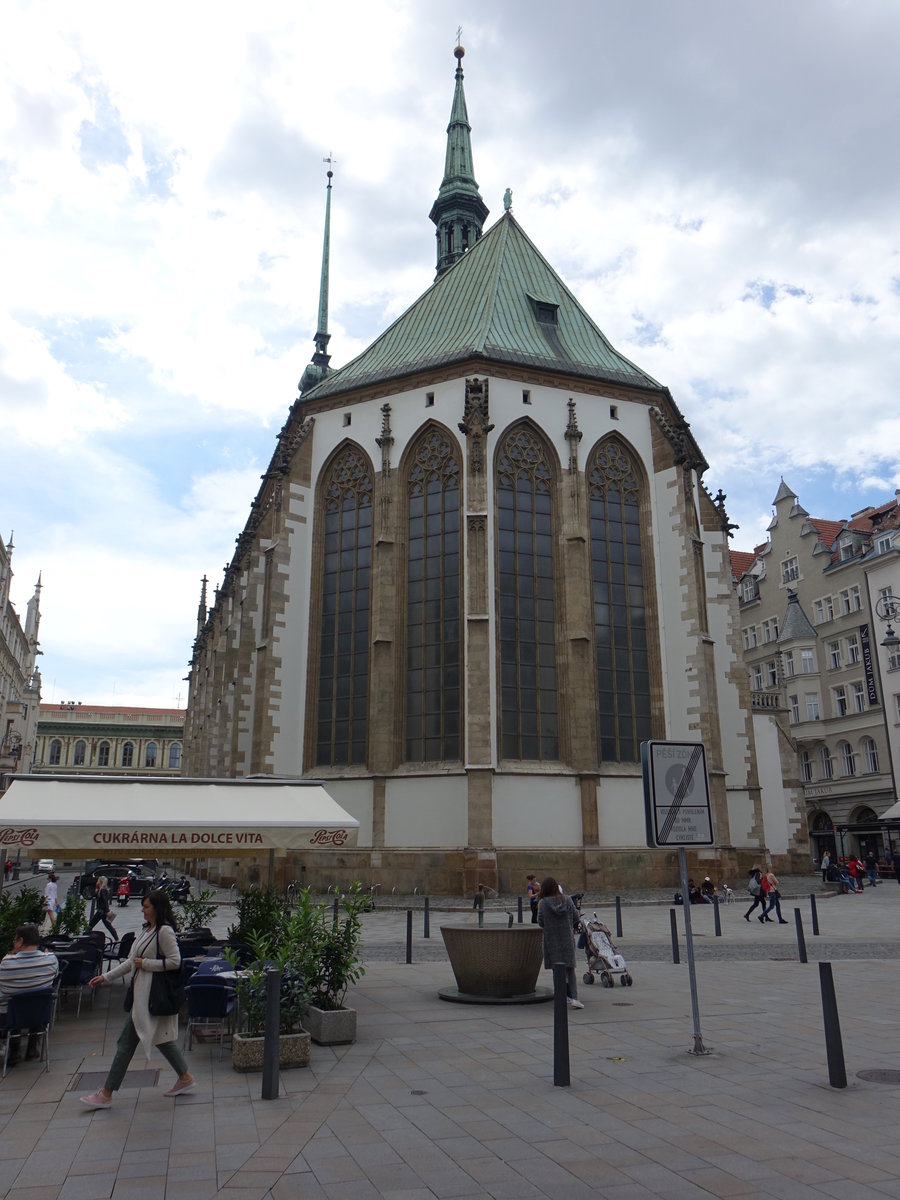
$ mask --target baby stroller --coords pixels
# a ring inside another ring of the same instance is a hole
[[[584,936],[588,970],[583,974],[583,983],[594,984],[596,974],[605,987],[614,987],[614,977],[618,975],[621,986],[632,986],[633,979],[627,968],[625,958],[617,953],[608,927],[599,920],[595,911],[591,919],[581,916],[578,928]]]

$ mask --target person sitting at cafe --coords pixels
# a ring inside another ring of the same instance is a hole
[[[40,934],[37,926],[27,922],[15,930],[12,951],[0,961],[0,1012],[5,1027],[7,1003],[9,996],[51,988],[60,966],[55,955],[40,949]],[[7,1036],[16,1038],[9,1045],[8,1067],[15,1065],[19,1057],[19,1031],[7,1029]],[[25,1058],[30,1059],[38,1057],[37,1037],[35,1033],[30,1033]]]

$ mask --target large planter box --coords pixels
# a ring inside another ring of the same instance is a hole
[[[457,996],[440,992],[443,999],[480,998],[485,1002],[522,1001],[528,997],[548,998],[536,986],[543,960],[542,943],[542,930],[538,925],[522,924],[509,927],[441,926],[441,931],[457,985]]]
[[[323,1010],[310,1005],[304,1018],[304,1023],[308,1028],[313,1040],[320,1045],[350,1044],[356,1040],[357,1025],[357,1010],[350,1008],[342,1008],[334,1010]]]
[[[235,1033],[232,1039],[232,1056],[234,1069],[241,1072],[262,1071],[265,1038],[260,1036],[256,1037]],[[281,1034],[279,1041],[279,1069],[288,1069],[308,1066],[310,1058],[310,1034],[305,1032],[290,1034]]]

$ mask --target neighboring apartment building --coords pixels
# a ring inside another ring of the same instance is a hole
[[[900,657],[894,648],[880,646],[889,629],[883,613],[893,611],[891,598],[900,596],[900,506],[898,496],[881,506],[860,511],[849,520],[812,519],[783,479],[774,501],[775,514],[769,528],[769,540],[750,553],[732,552],[732,566],[739,598],[744,659],[748,670],[764,800],[767,785],[796,796],[805,809],[814,857],[835,844],[833,826],[872,821],[895,802],[900,726]],[[846,841],[846,850],[866,849],[866,834]]]
[[[28,771],[34,750],[41,681],[35,662],[39,651],[38,633],[40,620],[40,601],[41,583],[39,578],[32,597],[28,603],[24,628],[11,602],[13,536],[6,546],[0,538],[0,774]]]
[[[178,709],[91,706],[71,703],[43,704],[40,709],[33,769],[34,773],[133,775],[177,775],[181,773],[184,723],[184,710]]]

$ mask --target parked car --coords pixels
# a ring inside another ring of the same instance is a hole
[[[88,899],[93,895],[98,877],[105,876],[108,881],[108,887],[112,897],[117,893],[119,882],[123,876],[127,877],[130,885],[130,896],[139,898],[152,889],[156,879],[158,864],[152,863],[119,861],[103,863],[93,866],[79,878],[78,887],[81,895]]]
[[[52,858],[42,858],[38,860],[36,871],[39,873],[52,873],[55,869],[55,860]]]

